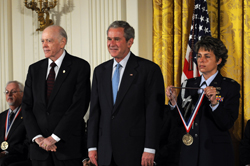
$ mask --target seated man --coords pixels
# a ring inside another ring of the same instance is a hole
[[[26,138],[26,132],[25,127],[23,123],[22,111],[21,110],[21,105],[23,94],[23,85],[17,81],[11,81],[7,83],[5,90],[6,100],[10,108],[0,114],[0,166],[9,165],[13,163],[14,163],[27,160],[28,156],[28,142]]]

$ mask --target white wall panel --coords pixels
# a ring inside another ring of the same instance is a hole
[[[116,20],[126,20],[135,28],[136,36],[134,45],[132,47],[132,51],[139,56],[145,57],[150,59],[152,55],[152,36],[152,13],[149,13],[152,6],[151,0],[59,0],[58,5],[50,11],[50,17],[54,22],[54,24],[62,26],[66,31],[68,35],[68,42],[65,48],[71,54],[82,58],[86,60],[90,63],[92,71],[99,64],[111,58],[108,52],[106,44],[106,30],[111,23]],[[37,17],[37,13],[24,7],[24,0],[0,0],[0,67],[1,79],[0,84],[1,92],[3,92],[6,82],[14,79],[24,83],[26,78],[27,72],[29,65],[44,58],[41,42],[41,36],[42,32],[35,30],[40,26]],[[3,111],[7,107],[4,95],[0,95],[0,111]],[[140,54],[141,51],[143,55]]]

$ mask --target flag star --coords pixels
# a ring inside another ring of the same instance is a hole
[[[196,4],[195,7],[195,9],[199,9],[199,4]]]
[[[203,26],[201,25],[199,25],[199,31],[202,31],[203,30]]]
[[[197,19],[198,14],[194,14],[195,19]]]
[[[201,23],[203,20],[204,22],[204,17],[202,15],[200,18]]]
[[[192,23],[191,28],[192,30],[194,28]]]
[[[206,22],[209,23],[209,18],[208,19],[207,17]]]
[[[198,39],[199,41],[201,38],[201,36],[199,36]]]
[[[190,41],[192,39],[192,35],[190,35],[189,38]]]
[[[205,7],[202,7],[202,10],[203,12],[206,11]]]
[[[208,28],[205,28],[204,32],[205,30],[205,33],[207,33],[209,32]]]

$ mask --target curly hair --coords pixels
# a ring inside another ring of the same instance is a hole
[[[209,36],[203,36],[195,45],[194,50],[197,54],[200,48],[202,48],[207,51],[212,51],[214,54],[216,58],[217,63],[221,57],[222,60],[220,64],[219,64],[217,69],[219,70],[224,66],[227,61],[228,55],[228,51],[226,47],[220,39]]]

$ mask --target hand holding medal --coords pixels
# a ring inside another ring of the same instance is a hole
[[[171,104],[175,104],[173,105],[176,106],[177,109],[182,121],[187,133],[183,136],[182,140],[185,145],[188,146],[192,145],[192,144],[194,140],[192,136],[192,135],[189,134],[189,132],[196,116],[200,107],[201,104],[205,95],[205,93],[203,89],[202,88],[186,87],[177,87],[169,86],[167,89],[166,93],[168,97],[170,100]],[[191,113],[190,117],[189,117],[188,121],[185,121],[185,120],[179,107],[177,103],[176,96],[177,96],[176,89],[185,89],[196,90],[196,91],[200,89],[202,92],[196,104],[194,109]],[[210,92],[209,94],[211,94]]]
[[[166,94],[168,98],[172,105],[173,106],[177,105],[176,104],[177,98],[177,93],[175,88],[171,85],[169,86],[168,86],[166,90]]]
[[[206,96],[211,103],[212,106],[214,106],[218,104],[218,100],[217,100],[216,96],[218,93],[218,92],[215,87],[211,86],[209,86],[205,88],[204,91]]]

